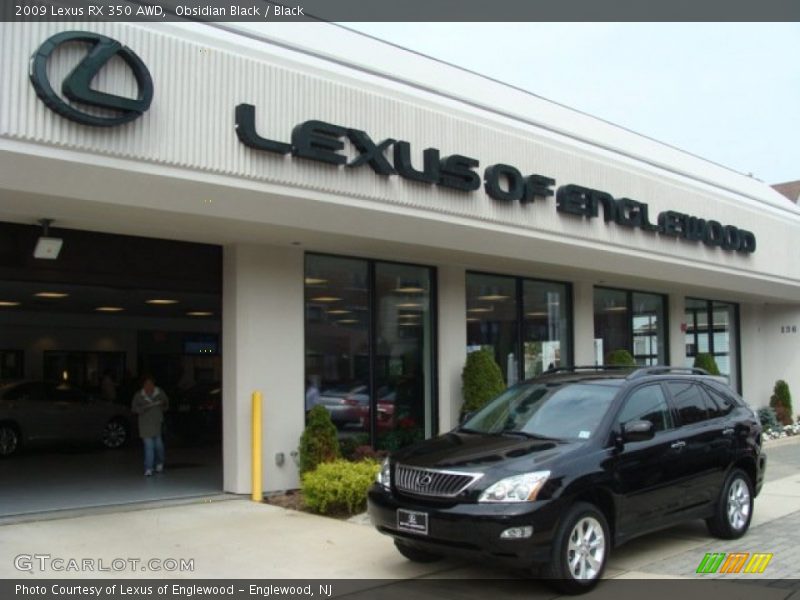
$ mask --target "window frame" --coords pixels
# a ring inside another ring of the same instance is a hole
[[[377,311],[376,266],[380,264],[390,264],[427,269],[430,274],[430,316],[431,338],[430,382],[431,388],[431,431],[434,438],[439,430],[439,407],[438,320],[438,270],[436,266],[404,261],[380,259],[354,255],[307,251],[303,255],[303,278],[305,278],[308,258],[314,256],[353,260],[365,262],[367,267],[367,278],[369,315],[367,329],[368,351],[368,375],[367,390],[370,400],[370,429],[369,434],[371,447],[375,448],[378,440],[377,380],[378,376],[375,366],[375,360],[378,343]],[[302,336],[305,358],[307,319],[304,311]],[[305,395],[300,408],[305,412]],[[304,286],[303,305],[305,312],[305,288]],[[306,365],[304,357],[304,379]]]
[[[530,379],[525,377],[524,350],[524,331],[525,327],[524,310],[524,292],[525,282],[563,285],[565,289],[566,314],[567,318],[566,337],[569,342],[566,360],[562,360],[562,366],[574,366],[575,341],[574,336],[574,287],[572,282],[554,279],[548,279],[477,270],[466,270],[464,283],[465,289],[465,303],[467,299],[466,293],[467,279],[470,275],[496,277],[513,279],[514,285],[516,343],[514,348],[517,358],[517,379],[515,383],[521,383]],[[505,373],[504,365],[500,364],[501,370]],[[465,341],[465,345],[469,343],[469,337]]]
[[[620,417],[628,402],[635,393],[647,387],[656,386],[660,388],[671,420],[671,426],[662,430],[654,431],[654,437],[663,434],[675,431],[681,426],[679,422],[675,407],[672,403],[669,393],[662,382],[656,381],[651,381],[633,387],[625,393],[612,422],[614,431],[618,434],[622,434],[622,425],[620,421]]]

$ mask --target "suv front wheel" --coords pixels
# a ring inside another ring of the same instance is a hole
[[[552,586],[564,593],[575,594],[586,592],[595,586],[604,571],[611,546],[611,541],[607,521],[603,513],[590,503],[576,503],[567,513],[559,526],[553,542],[553,557],[543,570],[543,574]]]
[[[751,521],[753,509],[753,487],[749,476],[740,469],[734,469],[727,477],[718,500],[715,515],[705,521],[711,534],[723,539],[736,539],[744,535],[748,529]]]

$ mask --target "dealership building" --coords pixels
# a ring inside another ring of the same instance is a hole
[[[66,380],[103,392],[113,387],[124,405],[132,388],[122,385],[149,371],[176,398],[189,389],[220,397],[219,491],[245,493],[250,491],[251,392],[263,391],[263,458],[265,491],[298,487],[296,452],[309,406],[322,403],[351,444],[393,449],[454,427],[461,407],[461,372],[469,351],[490,346],[508,384],[555,366],[603,364],[614,350],[627,349],[641,365],[691,366],[697,353],[712,353],[721,371],[753,407],[766,405],[778,378],[800,391],[800,208],[762,181],[510,86],[328,24],[172,23],[0,23],[0,50],[0,355],[3,379]],[[49,259],[33,256],[40,238],[62,240]],[[196,411],[188,399],[170,411]],[[181,454],[188,465],[195,447],[188,443]]]

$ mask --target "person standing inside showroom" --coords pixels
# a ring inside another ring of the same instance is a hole
[[[152,376],[145,376],[142,381],[142,388],[133,395],[131,411],[138,415],[139,434],[143,442],[144,450],[144,476],[152,476],[153,472],[160,473],[164,471],[164,457],[165,453],[162,436],[162,430],[164,418],[164,413],[168,408],[169,400],[166,394],[160,388],[156,387]]]

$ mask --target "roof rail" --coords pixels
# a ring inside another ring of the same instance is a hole
[[[710,373],[704,369],[693,367],[659,366],[649,367],[639,368],[628,376],[628,379],[635,379],[649,375],[666,374],[670,373],[696,375],[710,375]]]
[[[622,365],[574,365],[570,366],[563,366],[550,368],[542,373],[541,375],[573,372],[586,370],[591,371],[611,371],[630,370],[635,367]]]

